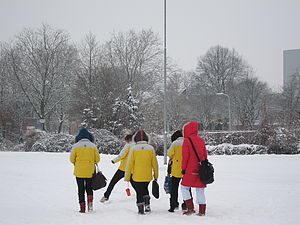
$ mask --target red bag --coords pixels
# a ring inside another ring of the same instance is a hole
[[[131,188],[126,188],[126,192],[127,196],[131,196],[130,189]]]

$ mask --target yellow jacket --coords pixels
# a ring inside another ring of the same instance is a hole
[[[158,165],[156,157],[154,148],[145,141],[139,141],[130,149],[130,153],[129,153],[125,174],[125,181],[130,181],[130,178],[132,174],[132,179],[137,182],[150,182],[153,178],[156,179],[158,178]]]
[[[121,161],[120,165],[118,169],[122,171],[125,171],[126,170],[126,166],[128,155],[129,152],[131,147],[132,147],[132,143],[127,143],[120,152],[118,156],[112,160],[113,163],[117,163],[117,162]]]
[[[93,174],[95,165],[94,164],[98,163],[100,160],[100,158],[98,150],[95,144],[91,142],[87,139],[83,139],[73,145],[72,150],[70,157],[70,161],[74,164],[74,175],[79,178],[91,178]]]
[[[181,178],[183,177],[182,172],[182,153],[183,137],[180,137],[172,143],[168,151],[168,155],[172,160],[172,166],[171,175],[174,177]]]

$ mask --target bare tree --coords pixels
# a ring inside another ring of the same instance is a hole
[[[200,129],[211,130],[215,128],[212,124],[215,118],[215,114],[216,102],[215,96],[209,89],[205,88],[202,89],[196,92],[193,92],[196,94],[189,93],[186,100],[185,104],[188,109],[188,116],[189,120],[194,120],[199,121],[200,125],[201,125]]]
[[[161,45],[157,34],[156,34],[151,30],[143,30],[140,32],[136,32],[132,30],[124,33],[114,34],[110,41],[107,42],[107,51],[110,56],[110,61],[112,68],[118,70],[122,70],[127,79],[127,87],[130,86],[132,87],[134,93],[143,93],[149,91],[157,81],[160,77],[161,71],[161,58],[162,54]]]
[[[9,82],[8,75],[6,71],[5,58],[5,54],[4,47],[2,43],[0,43],[0,124],[2,136],[4,136],[5,138],[6,132],[5,134],[6,128],[6,124],[10,119],[11,121],[10,113],[9,104],[8,100],[10,100],[9,95],[9,91],[11,87],[8,82]]]
[[[194,72],[189,72],[186,78],[187,84],[185,85],[185,89],[182,95],[185,95],[185,101],[183,103],[185,110],[184,116],[185,115],[184,121],[194,120],[198,121],[201,126],[200,129],[209,129],[207,130],[213,129],[212,123],[215,118],[215,113],[216,103],[215,92],[204,83],[200,82],[198,74]]]
[[[287,84],[284,86],[283,91],[280,97],[281,115],[282,113],[284,124],[288,127],[295,127],[299,126],[300,122],[300,77],[299,73],[295,73],[292,77],[291,81]]]
[[[100,48],[98,43],[96,39],[96,36],[90,33],[86,35],[79,48],[79,65],[78,69],[76,73],[77,74],[77,78],[81,81],[83,89],[81,90],[85,93],[81,93],[87,97],[84,98],[87,104],[87,105],[91,105],[95,104],[95,88],[97,88],[95,84],[99,78],[100,62]]]
[[[259,81],[257,77],[247,77],[236,83],[232,89],[231,94],[233,102],[234,107],[236,112],[236,118],[241,124],[243,128],[254,128],[255,121],[259,119],[262,110],[265,103],[265,99],[269,91],[266,83]]]
[[[71,117],[77,120],[85,121],[89,127],[104,128],[108,123],[109,125],[112,114],[112,109],[116,99],[121,95],[126,93],[126,79],[121,76],[120,69],[112,68],[109,56],[106,48],[99,44],[94,34],[89,33],[85,37],[78,48],[79,59],[76,74],[77,75],[76,84],[72,92],[72,107],[70,111]]]
[[[247,67],[246,63],[243,60],[234,49],[230,50],[227,48],[218,45],[213,47],[208,50],[206,54],[198,59],[198,64],[196,70],[196,77],[199,83],[204,84],[209,88],[210,88],[215,92],[221,92],[226,93],[228,84],[232,82],[236,79],[240,77],[244,76],[245,70]]]
[[[186,90],[189,83],[189,74],[181,69],[169,58],[168,60],[167,75],[167,130],[172,131],[179,129],[188,120],[189,116],[188,108],[186,106],[186,96],[183,91]],[[152,86],[152,90],[145,95],[143,99],[143,104],[141,108],[145,119],[144,124],[143,124],[146,129],[152,132],[163,132],[163,103],[164,99],[163,88],[163,83],[161,79],[159,82]]]
[[[52,112],[56,105],[64,101],[70,92],[70,86],[74,80],[72,76],[76,57],[76,51],[74,47],[69,44],[69,37],[63,30],[56,30],[47,25],[42,25],[42,27],[38,29],[26,29],[18,35],[16,40],[9,52],[9,58],[10,70],[13,76],[17,79],[19,86],[34,110],[39,119],[46,119],[47,115]],[[45,129],[45,123],[42,123],[42,128]]]
[[[89,32],[84,38],[78,48],[78,57],[79,55],[78,66],[76,72],[76,84],[73,89],[72,98],[72,106],[70,111],[72,118],[82,117],[84,109],[89,109],[93,114],[99,107],[99,102],[97,94],[97,89],[102,87],[98,87],[99,73],[100,68],[99,64],[100,60],[100,48],[95,35]]]
[[[0,127],[2,131],[2,135],[10,138],[12,135],[7,133],[12,133],[16,137],[19,135],[22,124],[22,118],[26,112],[25,108],[20,106],[22,106],[23,99],[18,88],[15,84],[14,79],[10,76],[7,63],[7,58],[8,54],[7,49],[7,43],[0,43]]]
[[[183,71],[178,69],[174,69],[174,70],[169,72],[168,74],[167,85],[167,107],[168,123],[168,127],[170,131],[173,131],[180,128],[186,121],[188,117],[189,119],[189,113],[187,110],[188,108],[186,107],[187,97],[184,93],[184,90],[186,90],[188,75],[187,73]]]

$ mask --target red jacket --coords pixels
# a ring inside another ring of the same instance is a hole
[[[196,150],[201,161],[207,159],[207,153],[204,140],[198,136],[198,123],[196,122],[190,122],[184,126],[183,131],[184,136],[184,140],[182,148],[182,170],[185,170],[185,173],[182,179],[181,185],[191,187],[198,187],[202,188],[207,186],[200,181],[199,173],[199,169],[200,165],[199,164],[196,156],[189,139],[188,140],[188,136],[192,141]]]

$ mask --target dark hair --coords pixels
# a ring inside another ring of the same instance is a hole
[[[179,138],[179,137],[183,137],[182,130],[178,130],[174,132],[171,137],[171,141],[173,142]]]
[[[127,141],[132,140],[133,135],[131,134],[129,134],[125,136],[125,140]]]
[[[142,130],[138,130],[140,131],[137,131],[134,137],[134,141],[136,142],[143,141],[149,142],[147,141],[149,140],[147,134]]]

